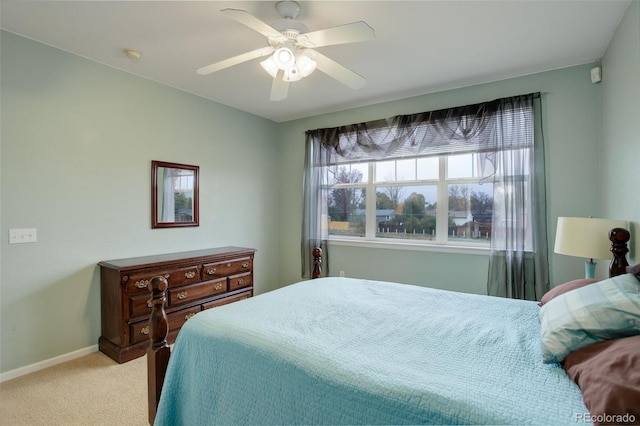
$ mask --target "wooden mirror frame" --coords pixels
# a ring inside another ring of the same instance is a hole
[[[190,227],[199,226],[199,166],[159,161],[152,161],[152,185],[151,189],[152,195],[152,228],[163,228]],[[169,222],[160,220],[158,205],[159,196],[158,191],[163,186],[158,183],[159,171],[160,168],[179,169],[192,171],[194,176],[193,185],[192,220],[188,221],[175,221]]]

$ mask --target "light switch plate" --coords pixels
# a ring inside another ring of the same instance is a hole
[[[37,240],[37,233],[35,228],[25,228],[21,229],[9,229],[9,244],[24,243],[35,243]]]

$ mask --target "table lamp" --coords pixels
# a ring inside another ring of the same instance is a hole
[[[585,263],[585,278],[595,278],[595,270],[596,264],[592,259],[610,259],[612,255],[610,250],[611,246],[611,242],[608,237],[610,230],[614,228],[625,228],[629,225],[627,221],[595,218],[571,217],[558,217],[554,253],[585,258],[589,259]]]

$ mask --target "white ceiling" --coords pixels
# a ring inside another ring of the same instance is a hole
[[[56,1],[2,0],[0,12],[1,26],[6,30],[108,65],[277,122],[281,122],[349,108],[596,61],[602,57],[631,0],[433,1],[303,1],[299,18],[312,31],[363,20],[375,29],[376,37],[373,41],[317,48],[322,53],[365,77],[368,81],[364,89],[352,90],[319,71],[290,86],[287,100],[270,102],[271,77],[254,60],[205,76],[196,75],[196,68],[267,45],[265,37],[220,13],[223,8],[241,8],[270,24],[280,18],[272,1]],[[142,56],[138,61],[129,60],[122,51],[126,48],[140,49]]]

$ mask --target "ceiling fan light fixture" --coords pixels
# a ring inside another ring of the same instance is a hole
[[[294,54],[292,50],[287,47],[281,47],[274,52],[272,56],[274,62],[276,66],[280,69],[286,70],[290,69],[295,66],[296,59]]]
[[[279,69],[274,60],[272,56],[270,56],[265,60],[260,62],[260,64],[265,71],[272,77],[275,78]]]
[[[271,77],[276,78],[279,70],[284,71],[283,80],[287,82],[294,82],[310,75],[316,68],[317,62],[295,48],[295,55],[292,50],[286,47],[277,50],[265,60],[259,63],[262,67]]]
[[[298,81],[303,77],[296,66],[295,66],[288,70],[285,70],[284,73],[283,80],[287,82],[293,82]]]
[[[313,60],[303,53],[298,53],[296,56],[296,65],[299,71],[301,79],[308,76],[316,69],[317,65],[316,61]]]

